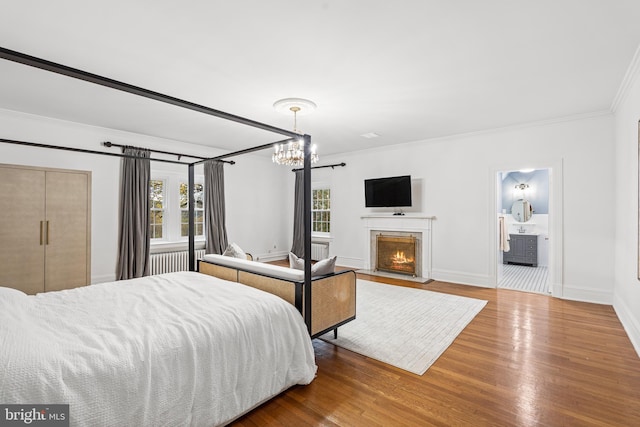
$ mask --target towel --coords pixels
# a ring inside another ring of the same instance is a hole
[[[509,252],[510,250],[508,227],[504,217],[499,217],[500,242],[500,250],[504,252]]]

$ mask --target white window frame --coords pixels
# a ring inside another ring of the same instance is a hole
[[[325,183],[317,182],[319,183],[312,183],[312,196],[311,194],[312,202],[312,213],[313,211],[313,191],[318,190],[329,190],[330,196],[329,198],[330,202],[330,208],[328,211],[330,214],[332,210],[331,191],[331,186]],[[313,213],[312,216],[312,237],[317,238],[331,238],[331,232],[325,232],[313,231]],[[331,228],[331,220],[329,220],[330,230]]]
[[[180,224],[178,231],[179,236],[181,239],[181,241],[188,241],[188,236],[182,236],[182,214],[184,211],[188,211],[188,206],[185,210],[179,206],[180,200],[180,194],[179,192],[180,188],[180,184],[184,183],[188,185],[187,180],[179,180],[178,185],[178,204],[179,216],[178,220]],[[206,236],[205,233],[204,210],[204,184],[196,179],[194,183],[196,185],[202,185],[203,191],[203,204],[202,208],[194,207],[194,212],[202,212],[202,235],[196,235],[195,238],[197,240],[204,240]]]
[[[162,228],[162,234],[163,238],[150,238],[151,242],[155,241],[159,241],[163,240],[166,235],[167,229],[165,216],[167,199],[166,201],[167,194],[166,190],[167,186],[167,183],[165,179],[155,178],[151,178],[151,181],[162,181],[162,191],[163,195],[162,200],[163,204],[162,213],[163,211]],[[159,210],[152,207],[150,207],[150,211]]]
[[[181,226],[180,189],[180,183],[188,181],[184,173],[151,170],[150,180],[160,180],[164,181],[164,206],[163,229],[163,238],[150,240],[152,250],[179,250],[186,249],[188,241],[188,236],[181,236]],[[203,248],[205,241],[205,233],[201,236],[195,236],[196,248]],[[193,183],[204,185],[204,175],[196,175]],[[203,223],[203,230],[205,226]]]

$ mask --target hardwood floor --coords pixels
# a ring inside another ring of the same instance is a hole
[[[316,339],[314,345],[318,370],[317,378],[308,386],[295,386],[234,422],[235,426],[640,426],[640,361],[611,306],[574,302],[531,293],[500,289],[489,289],[439,282],[423,285],[401,280],[358,275],[364,279],[488,300],[487,305],[424,375],[418,376]]]

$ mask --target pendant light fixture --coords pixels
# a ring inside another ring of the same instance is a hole
[[[273,163],[290,166],[302,166],[304,163],[304,144],[301,132],[297,128],[297,118],[298,114],[303,115],[308,114],[315,110],[316,104],[309,100],[298,98],[286,98],[275,102],[273,105],[275,110],[279,112],[288,114],[293,112],[294,120],[293,131],[301,135],[301,137],[293,140],[286,144],[275,144],[272,159]],[[316,151],[316,146],[312,144],[310,157],[311,163],[315,163],[319,160]]]

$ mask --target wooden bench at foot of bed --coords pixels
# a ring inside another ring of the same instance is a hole
[[[259,289],[276,295],[295,306],[304,317],[304,272],[290,268],[220,255],[208,254],[199,263],[199,272]],[[313,277],[311,287],[311,319],[304,319],[313,338],[332,330],[337,334],[338,327],[356,318],[356,273],[352,270],[345,270],[328,275]]]

